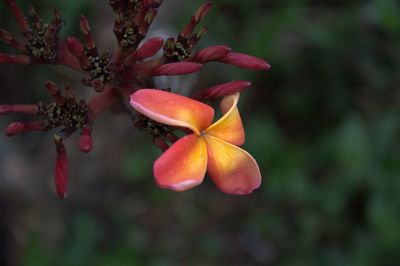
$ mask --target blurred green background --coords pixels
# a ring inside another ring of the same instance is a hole
[[[247,135],[245,147],[258,161],[264,177],[262,187],[247,197],[223,195],[208,179],[203,185],[184,193],[176,193],[159,189],[153,182],[152,163],[160,153],[151,143],[151,139],[133,129],[129,116],[110,113],[104,115],[94,126],[95,148],[91,155],[83,155],[78,152],[76,136],[67,142],[71,167],[69,197],[63,201],[56,199],[52,183],[54,152],[49,134],[26,134],[9,139],[0,137],[0,265],[86,265],[247,265],[399,265],[400,253],[400,4],[394,0],[347,1],[331,0],[250,0],[242,1],[214,0],[215,8],[202,24],[211,28],[199,45],[228,44],[235,50],[264,58],[273,66],[269,72],[252,72],[218,64],[209,64],[186,90],[203,88],[226,81],[245,79],[253,83],[252,88],[242,94],[240,107]],[[1,65],[0,70],[0,103],[28,103],[49,99],[42,85],[47,78],[63,85],[74,85],[84,97],[89,90],[79,84],[80,77],[61,68],[43,67],[27,68]],[[87,14],[98,37],[100,48],[108,48],[99,41],[112,39],[112,14],[105,1],[31,1],[45,17],[53,7],[60,7],[67,24],[64,36],[72,35],[80,38],[77,20],[81,13]],[[159,12],[160,22],[153,27],[161,31],[164,25],[179,31],[202,1],[168,0]],[[4,3],[0,3],[1,26],[16,33],[15,23]],[[21,116],[7,116],[0,119],[3,129],[10,121],[31,119]],[[0,44],[1,51],[11,51],[7,46]],[[20,0],[22,7],[28,3]]]

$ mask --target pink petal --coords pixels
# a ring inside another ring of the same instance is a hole
[[[242,149],[215,137],[206,135],[205,138],[207,146],[208,156],[208,164],[207,169],[210,176],[218,188],[222,191],[228,194],[235,194],[242,195],[249,194],[260,186],[261,182],[261,176],[259,168],[254,158],[248,153]]]
[[[157,184],[161,187],[171,189],[177,191],[183,191],[198,185],[203,181],[207,166],[207,148],[204,139],[193,134],[190,134],[182,138],[175,143],[157,159],[154,165],[154,174]]]
[[[172,126],[175,126],[189,128],[199,135],[199,131],[207,128],[212,122],[214,111],[211,107],[205,104],[177,94],[154,89],[141,89],[131,95],[131,104],[135,110],[158,122]]]
[[[224,115],[217,121],[205,130],[205,134],[214,136],[235,145],[239,146],[243,145],[245,139],[245,135],[240,115],[238,110],[237,105],[239,98],[239,93],[237,93],[226,97],[222,100],[220,105],[222,112]]]

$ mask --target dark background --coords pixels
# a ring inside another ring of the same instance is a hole
[[[152,164],[160,153],[151,143],[151,139],[133,128],[129,116],[108,112],[96,121],[94,133],[95,148],[89,156],[78,152],[76,136],[66,142],[70,160],[70,182],[68,199],[62,201],[56,197],[52,183],[55,154],[50,133],[31,133],[9,138],[0,136],[0,265],[222,265],[399,265],[400,254],[400,6],[396,0],[349,1],[319,0],[251,0],[241,1],[215,0],[215,8],[202,24],[211,28],[199,45],[228,44],[235,50],[265,58],[273,67],[267,72],[252,72],[214,63],[206,66],[200,75],[193,75],[188,78],[161,80],[173,85],[174,90],[186,94],[190,91],[233,80],[247,79],[253,83],[252,89],[242,93],[240,108],[247,135],[245,147],[258,161],[264,178],[262,187],[247,197],[223,195],[209,180],[189,192],[177,193],[160,189],[153,183]],[[72,85],[83,98],[92,92],[79,84],[81,76],[60,67],[25,67],[0,65],[0,99],[3,104],[28,103],[50,100],[42,85],[47,78],[61,85]],[[59,7],[68,23],[62,34],[79,37],[78,18],[81,13],[87,14],[101,50],[112,46],[112,12],[105,1],[42,1],[33,1],[39,13],[47,17],[53,7]],[[202,1],[168,1],[161,8],[158,22],[151,28],[161,34],[171,32],[175,35]],[[15,22],[2,1],[0,5],[1,26],[16,34]],[[16,120],[30,121],[31,117],[13,115],[0,118],[1,128]],[[1,44],[1,52],[12,51]],[[25,7],[27,2],[20,0],[20,4]]]

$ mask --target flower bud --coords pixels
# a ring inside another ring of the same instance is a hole
[[[82,129],[82,130],[79,142],[79,147],[81,151],[87,153],[91,151],[93,146],[92,136],[91,135],[91,131],[90,127],[86,126]]]
[[[162,151],[166,151],[169,147],[167,143],[165,142],[163,138],[159,137],[158,137],[153,140],[155,145]]]
[[[0,29],[0,39],[5,43],[12,46],[13,47],[17,50],[19,51],[23,51],[25,49],[25,45],[22,43],[14,39],[10,33],[4,29]]]
[[[174,133],[170,132],[166,134],[165,137],[169,142],[174,143],[179,139]]]
[[[13,64],[25,65],[29,65],[31,60],[27,56],[23,55],[10,55],[2,53],[0,53],[0,64],[6,63]]]
[[[222,57],[219,61],[232,65],[243,68],[246,68],[252,70],[267,70],[271,67],[270,66],[267,62],[259,58],[241,53],[231,52]]]
[[[80,24],[79,22],[80,29],[84,36],[87,48],[90,49],[92,49],[96,47],[95,41],[94,40],[91,34],[91,30],[89,24],[89,22],[86,17],[82,15],[80,18]]]
[[[61,140],[57,140],[57,137],[55,137],[54,142],[55,142],[57,155],[56,159],[55,174],[55,185],[56,191],[58,195],[61,199],[64,199],[66,195],[68,182],[68,163],[66,150],[64,145],[62,141]]]
[[[192,95],[192,98],[199,100],[212,99],[229,95],[239,92],[248,88],[252,85],[249,81],[233,81],[214,86],[196,93]]]
[[[154,38],[149,39],[139,47],[136,51],[132,53],[126,58],[124,62],[126,66],[130,66],[134,64],[135,62],[136,61],[145,59],[154,55],[162,48],[164,41],[162,38],[156,37]]]
[[[79,59],[80,58],[84,56],[84,50],[82,46],[82,45],[79,40],[73,37],[68,37],[67,40],[67,46],[70,52]]]
[[[20,122],[14,122],[8,125],[8,126],[5,131],[6,135],[6,136],[10,137],[15,135],[21,133],[28,131],[44,131],[45,129],[43,122],[38,121],[40,122],[32,122],[28,123]]]
[[[218,45],[209,47],[206,48],[201,50],[194,55],[194,60],[203,63],[220,59],[225,56],[225,55],[231,51],[231,48],[227,46],[223,45]]]
[[[171,75],[179,75],[190,74],[196,72],[200,70],[202,66],[202,64],[200,64],[192,62],[173,62],[175,63],[170,63],[159,66],[153,69],[152,68],[151,74],[152,76]]]
[[[25,105],[0,105],[0,115],[4,115],[6,114],[13,113],[28,114],[35,115],[38,113],[38,109],[37,105],[32,104],[29,104]]]
[[[29,25],[22,11],[16,3],[16,1],[14,0],[5,0],[5,1],[7,5],[10,9],[16,19],[17,22],[20,29],[23,33],[28,32],[30,29]]]
[[[186,38],[189,38],[192,34],[194,29],[197,25],[211,9],[213,5],[213,3],[212,1],[208,1],[202,5],[195,13],[192,17],[191,19],[184,29],[182,30],[181,35],[182,36]]]
[[[194,19],[196,23],[200,22],[204,17],[211,9],[213,5],[213,3],[212,1],[208,1],[202,5],[195,13],[194,15]]]

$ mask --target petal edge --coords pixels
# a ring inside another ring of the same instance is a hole
[[[249,153],[242,149],[222,140],[212,136],[205,136],[208,154],[208,162],[207,169],[210,176],[218,188],[225,193],[229,194],[244,195],[249,194],[261,185],[261,174],[256,161]]]
[[[212,122],[214,111],[212,107],[184,96],[164,91],[153,89],[141,89],[131,95],[131,105],[139,112],[156,121],[168,125],[189,128],[199,135],[199,131],[208,127]]]
[[[239,98],[239,92],[231,95],[224,97],[220,105],[221,110],[224,115],[221,118],[206,129],[205,133],[221,139],[237,146],[242,146],[245,140],[245,135],[240,115],[238,110],[237,105]]]
[[[160,187],[178,191],[184,191],[200,184],[204,178],[207,166],[207,148],[204,139],[193,134],[191,134],[180,139],[159,157],[154,164],[153,170],[156,182]]]

